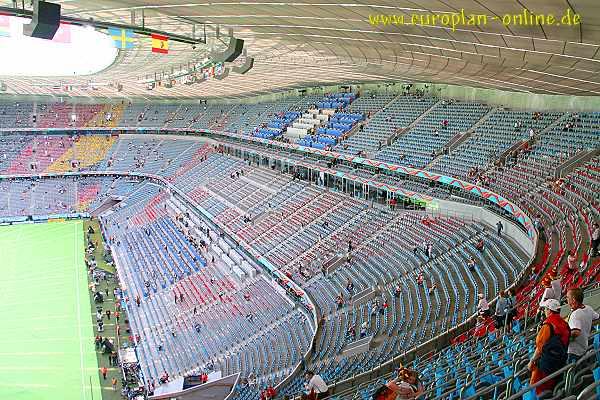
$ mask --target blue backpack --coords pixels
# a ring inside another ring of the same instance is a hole
[[[555,372],[566,365],[567,361],[567,352],[568,348],[563,343],[559,336],[555,334],[554,329],[552,324],[548,324],[551,331],[551,336],[547,343],[542,348],[542,353],[537,365],[539,369],[548,375]]]

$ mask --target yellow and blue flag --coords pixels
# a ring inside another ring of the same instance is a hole
[[[108,28],[108,32],[113,40],[116,47],[120,49],[130,49],[134,47],[134,41],[135,35],[132,30],[116,28]]]

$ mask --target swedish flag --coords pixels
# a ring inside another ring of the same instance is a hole
[[[130,49],[134,47],[134,41],[135,35],[132,30],[115,28],[108,28],[108,32],[114,42],[115,46],[120,49]]]

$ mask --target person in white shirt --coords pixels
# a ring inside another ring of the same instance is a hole
[[[540,300],[538,311],[536,315],[536,321],[543,321],[545,317],[542,305],[546,300],[551,299],[555,300],[560,301],[560,297],[561,292],[560,287],[560,278],[557,283],[555,278],[553,281],[550,276],[546,276],[542,279],[541,283],[545,288]]]
[[[489,304],[487,300],[483,294],[479,294],[479,301],[477,307],[478,314],[481,316],[486,317],[489,315]]]
[[[599,319],[600,315],[590,306],[583,304],[583,290],[579,288],[574,288],[567,291],[567,301],[572,311],[569,317],[568,321],[571,331],[568,349],[568,363],[576,361],[587,352],[588,345],[588,340],[591,333],[592,325],[593,321]]]
[[[312,371],[305,372],[305,377],[307,381],[305,385],[306,394],[303,398],[308,398],[313,392],[315,396],[316,394],[316,399],[323,399],[329,395],[329,390],[328,386],[322,378],[317,374]]]
[[[545,288],[542,296],[540,300],[540,304],[546,300],[551,299],[560,300],[561,289],[560,288],[560,279],[556,280],[556,279],[553,280],[549,277],[544,277],[542,280],[542,284]]]
[[[562,292],[561,279],[560,275],[555,275],[555,276],[551,278],[551,285],[555,297],[554,298],[560,301],[560,299],[562,296]]]

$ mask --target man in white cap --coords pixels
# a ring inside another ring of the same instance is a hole
[[[560,317],[560,310],[561,306],[559,301],[555,299],[548,299],[540,304],[546,317],[536,337],[535,344],[535,352],[528,365],[528,368],[531,372],[530,386],[535,386],[535,392],[538,397],[544,392],[553,390],[556,383],[556,379],[550,379],[540,384],[535,384],[566,365],[567,357],[566,351],[569,341],[570,332],[568,324]],[[564,351],[558,351],[557,347],[561,347]],[[564,354],[564,359],[560,356]]]

